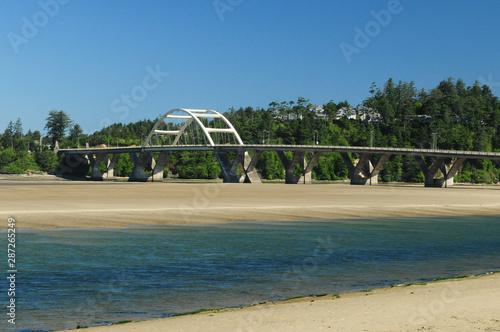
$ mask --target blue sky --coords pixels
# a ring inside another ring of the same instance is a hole
[[[498,21],[500,2],[496,0],[468,1],[452,0],[297,1],[225,0],[153,1],[42,0],[38,1],[1,1],[0,9],[0,133],[6,128],[9,121],[22,118],[24,130],[43,130],[50,109],[63,110],[88,133],[114,122],[131,122],[160,115],[174,108],[202,108],[226,111],[231,107],[267,107],[271,101],[295,100],[301,95],[315,104],[347,100],[355,106],[369,96],[371,82],[381,85],[390,77],[397,81],[414,81],[419,88],[431,89],[447,77],[462,78],[468,85],[478,80],[491,86],[496,95],[500,95],[500,52]]]

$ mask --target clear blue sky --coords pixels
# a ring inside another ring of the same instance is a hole
[[[500,4],[498,0],[467,1],[463,0],[413,0],[335,1],[262,0],[120,1],[41,0],[37,1],[1,1],[0,6],[0,133],[4,130],[10,120],[22,119],[24,130],[43,130],[50,109],[65,110],[88,134],[114,121],[126,123],[157,116],[173,108],[204,108],[226,111],[231,107],[267,107],[271,101],[295,100],[301,95],[315,104],[346,100],[355,106],[368,97],[371,81],[381,85],[390,77],[397,81],[415,81],[418,88],[430,89],[447,77],[462,78],[469,85],[478,79],[484,83],[490,81],[495,94],[500,96],[500,49],[498,19]],[[340,46],[348,44],[352,53],[346,57]],[[370,38],[357,36],[356,27]],[[371,12],[382,13],[377,22]]]

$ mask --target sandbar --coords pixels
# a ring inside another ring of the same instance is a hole
[[[353,186],[346,184],[234,184],[212,183],[122,183],[113,182],[24,181],[18,186],[12,181],[0,181],[0,220],[6,220],[11,217],[15,218],[18,229],[99,228],[119,228],[136,225],[221,223],[235,221],[282,221],[344,218],[443,215],[467,215],[500,214],[500,186],[457,186],[450,188],[426,188],[422,186],[395,185]]]

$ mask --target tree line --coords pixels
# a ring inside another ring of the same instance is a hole
[[[322,117],[317,117],[318,107],[301,96],[295,101],[273,101],[265,108],[242,107],[229,110],[224,114],[234,126],[245,144],[274,144],[368,146],[488,151],[500,152],[500,102],[487,85],[481,85],[477,82],[468,87],[462,80],[449,78],[442,81],[434,88],[428,90],[416,88],[414,82],[395,82],[391,78],[379,87],[374,82],[362,106],[378,113],[379,121],[365,121],[358,115],[355,119],[339,118],[337,114],[338,109],[351,107],[348,101],[335,102],[331,100],[321,106]],[[116,123],[88,135],[83,134],[82,128],[73,122],[66,112],[53,110],[49,114],[46,125],[47,133],[43,138],[39,131],[23,133],[21,120],[10,122],[0,139],[0,173],[23,173],[31,170],[53,173],[58,163],[57,158],[47,146],[53,147],[56,140],[61,147],[82,147],[87,143],[91,146],[105,145],[118,146],[141,145],[158,119],[147,119],[128,124]],[[174,153],[170,159],[166,172],[176,177],[213,179],[219,177],[221,170],[213,152],[186,152]],[[380,181],[422,182],[424,178],[418,166],[410,156],[392,156],[380,174]],[[463,166],[455,180],[465,182],[490,183],[499,181],[500,168],[489,160],[468,160]],[[325,153],[313,170],[312,177],[318,180],[340,180],[348,178],[348,171],[340,156],[335,153]],[[256,168],[264,179],[284,179],[284,169],[276,153],[264,151]],[[115,176],[128,176],[134,166],[129,155],[122,154],[115,168]],[[291,115],[285,121],[281,115]],[[354,160],[358,157],[354,154],[350,157]]]

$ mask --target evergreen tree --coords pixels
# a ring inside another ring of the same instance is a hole
[[[77,138],[83,134],[83,130],[79,124],[75,124],[74,126],[69,129],[69,137],[73,139],[73,138]]]
[[[45,128],[48,130],[48,135],[54,145],[56,141],[61,141],[65,136],[67,131],[72,123],[72,121],[69,116],[69,115],[62,111],[53,110],[49,112],[49,117],[46,119],[47,121]]]
[[[22,138],[23,132],[22,122],[20,118],[18,118],[13,128],[13,136],[19,139]]]

